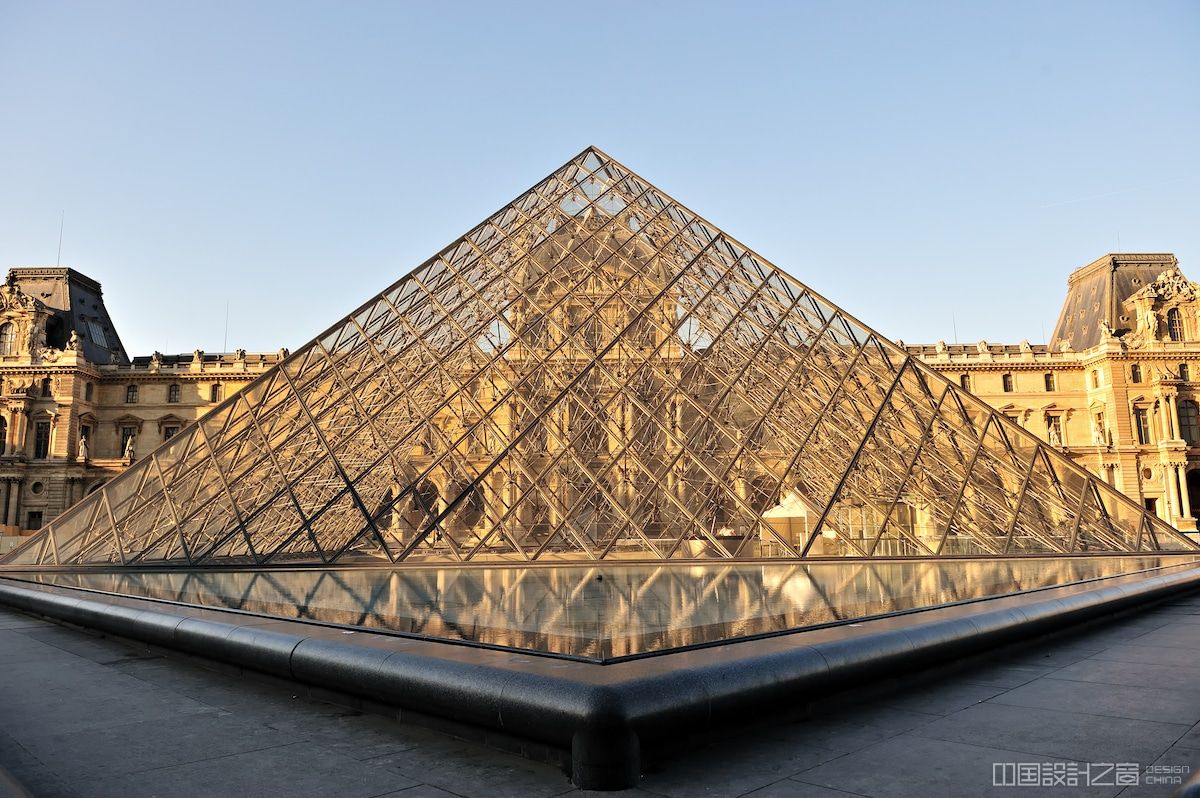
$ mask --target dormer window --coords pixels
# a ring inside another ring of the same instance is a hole
[[[1171,308],[1167,313],[1167,328],[1168,336],[1171,341],[1180,341],[1184,340],[1184,334],[1182,316],[1178,308]]]
[[[107,339],[103,329],[97,321],[89,319],[87,322],[87,328],[92,341],[98,346],[105,349],[109,348]]]

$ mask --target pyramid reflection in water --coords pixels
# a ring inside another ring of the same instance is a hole
[[[1192,549],[1192,542],[1071,462],[599,151],[590,148],[55,521],[3,561],[7,564],[164,563],[183,564],[509,560],[692,559],[749,557],[977,555]]]

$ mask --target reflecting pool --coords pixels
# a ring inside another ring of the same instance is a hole
[[[0,576],[41,583],[395,633],[602,661],[934,607],[1156,569],[1196,567],[1197,554],[972,560],[628,565],[504,567],[426,567],[248,571],[5,572]]]

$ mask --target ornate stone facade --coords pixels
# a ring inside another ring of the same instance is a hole
[[[907,347],[908,351],[984,399],[1020,425],[1055,446],[1165,520],[1186,531],[1195,531],[1200,507],[1200,286],[1185,277],[1172,254],[1109,254],[1075,271],[1069,276],[1067,297],[1049,345],[979,343],[966,345],[939,343]]]
[[[104,305],[99,283],[69,268],[13,268],[0,289],[0,536],[10,547],[19,535],[31,532],[129,466],[140,454],[148,452],[279,360],[281,353],[183,354],[128,358]]]

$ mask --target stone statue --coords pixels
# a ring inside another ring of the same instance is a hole
[[[131,436],[127,439],[123,457],[129,462],[132,463],[135,457],[135,444],[136,436]]]
[[[79,351],[83,348],[81,339],[77,330],[72,330],[67,345],[67,349],[71,351]]]
[[[88,460],[89,455],[88,452],[88,441],[86,436],[80,438],[77,449],[77,459],[84,461]]]
[[[1158,338],[1159,324],[1158,316],[1156,312],[1151,311],[1146,314],[1146,326],[1150,339],[1155,340]]]
[[[279,355],[280,359],[286,359],[290,355],[290,351],[286,348],[281,348],[279,351]]]
[[[1048,422],[1048,437],[1050,445],[1059,448],[1062,446],[1062,440],[1057,425]]]
[[[161,366],[162,360],[162,353],[156,350],[152,354],[150,361],[150,366],[156,368]]]
[[[977,352],[980,354],[987,354],[989,351],[989,343],[985,340],[980,340],[976,345]]]
[[[943,340],[939,340],[936,344],[936,350],[938,354],[945,354],[948,348],[946,342]]]
[[[1114,331],[1107,321],[1102,319],[1098,324],[1101,340],[1107,340],[1114,337]]]
[[[246,350],[240,348],[235,350],[235,360],[240,361],[244,361],[246,358]]]
[[[1107,446],[1107,438],[1106,431],[1102,422],[1097,419],[1093,432],[1093,441],[1096,446]]]
[[[1060,342],[1060,352],[1066,353],[1072,351],[1072,347],[1070,341],[1065,339]]]

